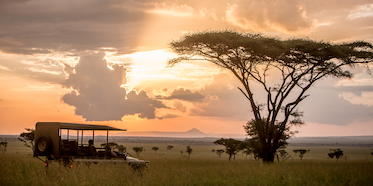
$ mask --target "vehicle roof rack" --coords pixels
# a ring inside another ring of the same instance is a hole
[[[46,125],[60,125],[59,129],[64,129],[81,130],[106,130],[114,131],[112,130],[119,131],[128,131],[125,129],[121,129],[104,125],[96,125],[84,124],[72,123],[54,122],[38,122],[37,125],[39,124]]]

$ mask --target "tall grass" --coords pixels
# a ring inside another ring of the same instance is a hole
[[[114,185],[371,185],[373,182],[373,161],[359,160],[344,161],[314,160],[302,160],[287,161],[280,163],[266,164],[253,160],[237,159],[233,161],[222,159],[192,158],[189,160],[182,158],[166,158],[163,156],[155,156],[147,158],[151,163],[148,170],[141,173],[133,170],[124,164],[92,164],[88,165],[75,163],[72,169],[61,166],[57,164],[51,164],[46,170],[43,163],[39,160],[26,155],[9,155],[5,154],[0,156],[0,185]]]

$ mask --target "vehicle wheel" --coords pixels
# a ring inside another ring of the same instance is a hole
[[[51,151],[51,144],[52,146],[50,138],[43,136],[39,138],[36,144],[36,148],[38,155],[50,155]]]

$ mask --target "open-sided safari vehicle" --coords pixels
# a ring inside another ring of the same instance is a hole
[[[53,161],[64,163],[65,166],[71,166],[73,162],[98,163],[126,163],[135,169],[144,168],[149,161],[140,160],[136,158],[129,157],[127,153],[123,154],[118,153],[111,150],[108,140],[109,138],[109,131],[127,131],[125,130],[103,125],[93,125],[69,123],[53,122],[37,122],[35,128],[35,132],[34,141],[35,143],[34,156],[40,159],[41,155],[46,157],[45,164],[46,168]],[[107,146],[103,148],[96,148],[94,145],[94,131],[106,131],[107,136],[106,141]],[[88,141],[83,141],[84,131],[92,131],[92,138]],[[76,133],[76,138],[69,137],[69,133]],[[67,134],[61,135],[64,130]]]

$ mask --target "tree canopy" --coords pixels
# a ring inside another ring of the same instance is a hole
[[[34,129],[26,128],[25,130],[29,132],[24,132],[20,134],[20,137],[18,137],[18,140],[24,143],[24,146],[31,148],[33,152],[35,150],[34,148],[35,144],[34,143],[35,131]]]
[[[186,151],[188,154],[188,160],[190,158],[190,154],[191,154],[193,150],[190,146],[186,146]],[[182,154],[182,151],[181,152]]]
[[[174,147],[175,146],[169,145],[167,147],[168,150],[172,150]]]
[[[307,91],[314,83],[326,77],[350,78],[354,75],[348,70],[358,64],[365,65],[370,73],[368,64],[372,62],[373,52],[372,44],[362,41],[338,44],[301,38],[293,38],[284,40],[273,37],[267,37],[260,34],[249,34],[232,31],[211,31],[207,32],[199,32],[186,35],[179,40],[173,42],[169,45],[179,57],[169,60],[168,65],[172,66],[183,61],[194,60],[203,60],[217,65],[228,70],[240,81],[242,86],[238,88],[249,101],[253,114],[257,137],[263,161],[268,162],[273,162],[275,152],[280,147],[284,137],[290,136],[284,135],[290,126],[303,124],[302,113],[297,109],[298,104],[308,96]],[[253,89],[253,83],[260,85],[265,93],[263,97],[267,100],[263,103],[258,102],[258,97],[254,96]],[[277,82],[269,81],[269,74],[276,75]]]
[[[335,155],[336,158],[338,162],[338,159],[344,155],[343,152],[343,150],[339,149],[333,149],[333,153],[329,153],[328,155],[330,158],[334,158]]]
[[[159,151],[159,147],[152,147],[152,150],[156,151],[155,152],[155,154],[158,149]]]
[[[138,158],[140,154],[143,150],[143,147],[133,147],[133,150],[136,152],[137,156]]]
[[[245,147],[245,142],[240,141],[235,139],[230,138],[228,139],[221,138],[221,139],[214,141],[214,144],[222,145],[225,146],[226,150],[225,151],[229,156],[229,162],[231,159],[232,155],[235,156],[239,151],[244,149]]]
[[[109,146],[112,150],[116,150],[118,148],[118,144],[114,142],[110,142],[108,143],[103,143],[102,142],[101,147],[104,147]]]

